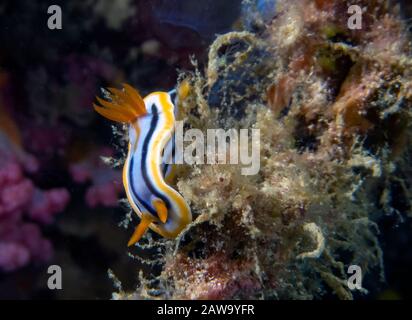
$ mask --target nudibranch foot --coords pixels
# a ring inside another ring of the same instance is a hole
[[[168,214],[168,211],[165,204],[162,200],[158,199],[157,198],[154,202],[154,206],[156,210],[158,216],[162,223],[166,223]]]
[[[152,222],[151,219],[146,216],[142,216],[142,218],[140,222],[136,228],[133,234],[129,240],[127,246],[130,247],[137,243],[142,237],[147,230],[151,222]]]

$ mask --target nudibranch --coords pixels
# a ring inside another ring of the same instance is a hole
[[[95,110],[103,116],[113,121],[128,124],[128,151],[123,170],[123,182],[128,200],[133,210],[141,219],[127,245],[131,246],[139,241],[148,228],[167,238],[176,238],[181,232],[192,220],[190,207],[180,193],[170,186],[167,182],[173,172],[172,167],[166,160],[170,160],[174,153],[174,140],[173,136],[177,112],[176,104],[184,89],[177,92],[173,90],[169,92],[155,92],[150,94],[143,99],[135,89],[129,85],[123,83],[123,89],[108,88],[107,101],[96,97],[101,106],[94,105]]]

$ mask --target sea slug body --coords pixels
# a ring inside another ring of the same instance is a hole
[[[173,135],[177,109],[174,104],[179,97],[175,90],[168,92],[155,92],[150,94],[143,99],[135,89],[124,83],[124,90],[108,88],[111,102],[98,98],[97,99],[101,106],[94,105],[95,110],[106,118],[117,122],[128,123],[128,134],[129,142],[128,151],[123,170],[123,182],[128,200],[134,211],[141,219],[128,243],[129,247],[138,242],[148,228],[167,238],[175,238],[192,220],[191,210],[183,197],[167,183],[169,177],[172,173],[172,166],[165,160],[170,160],[174,150]]]

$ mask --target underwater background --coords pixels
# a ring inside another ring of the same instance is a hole
[[[273,0],[160,0],[14,1],[1,0],[0,9],[0,299],[132,299],[155,298],[208,299],[405,299],[411,297],[412,244],[411,223],[412,154],[411,143],[412,78],[411,33],[412,5],[409,1]],[[144,95],[154,91],[173,89],[183,78],[190,83],[190,96],[182,103],[187,113],[184,125],[197,128],[259,128],[261,132],[261,171],[257,177],[243,178],[233,166],[183,168],[176,187],[190,203],[195,217],[195,224],[177,243],[150,233],[140,247],[128,249],[126,244],[137,219],[130,216],[122,184],[121,165],[125,147],[121,129],[97,115],[92,106],[101,88],[129,82]],[[345,286],[348,265],[360,265],[364,273],[363,286],[367,291],[350,292]],[[354,3],[366,8],[361,31],[346,28],[347,6]],[[62,266],[63,290],[48,290],[49,265]],[[62,8],[62,29],[48,29],[48,7],[57,4]],[[317,246],[323,249],[316,254],[311,250]]]

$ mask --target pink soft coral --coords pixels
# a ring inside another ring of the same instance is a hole
[[[31,180],[25,176],[25,172],[30,171],[35,172],[37,167],[35,159],[28,155],[8,142],[4,143],[7,138],[3,134],[0,138],[3,140],[3,146],[7,144],[10,148],[0,148],[0,271],[12,271],[25,266],[32,262],[44,262],[49,260],[53,253],[52,243],[41,235],[40,224],[47,224],[52,222],[55,214],[63,210],[69,202],[70,197],[67,189],[53,189],[45,191],[38,189]]]
[[[86,191],[85,199],[88,206],[92,208],[99,206],[112,207],[117,206],[120,195],[123,189],[121,182],[121,172],[118,170],[111,169],[101,160],[100,156],[104,156],[108,157],[112,156],[113,152],[110,148],[102,148],[90,153],[88,157],[82,161],[71,165],[69,170],[74,181],[78,183],[82,183],[91,182],[92,184]]]

